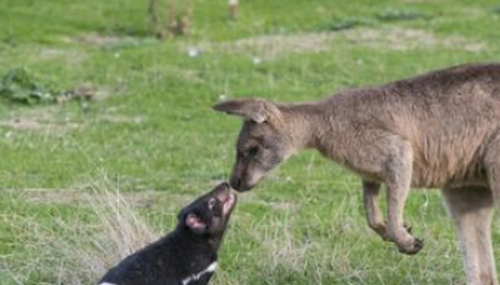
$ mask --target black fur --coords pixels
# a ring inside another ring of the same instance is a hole
[[[175,230],[163,238],[129,256],[105,274],[98,284],[105,282],[118,285],[183,285],[182,281],[203,271],[217,260],[217,252],[222,241],[232,210],[236,203],[236,196],[231,191],[227,183],[222,183],[210,192],[200,197],[182,210],[179,215],[179,222]],[[213,273],[205,273],[197,280],[190,281],[189,285],[207,285]],[[231,205],[224,213],[224,204]]]

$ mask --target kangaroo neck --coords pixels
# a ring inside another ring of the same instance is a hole
[[[287,117],[288,128],[290,131],[290,137],[296,150],[298,151],[302,149],[314,148],[318,148],[318,144],[322,135],[321,134],[326,130],[331,129],[331,124],[333,120],[334,111],[330,110],[328,102],[314,102],[312,103],[302,103],[284,107],[283,111]]]

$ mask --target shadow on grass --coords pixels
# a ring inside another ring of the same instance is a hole
[[[492,9],[492,12],[496,14],[500,14],[500,5],[495,7]]]
[[[334,18],[327,22],[323,23],[318,26],[318,30],[325,31],[337,31],[346,30],[362,26],[374,26],[381,23],[410,21],[425,20],[429,20],[433,18],[433,16],[418,11],[409,10],[388,9],[371,16],[346,17]]]

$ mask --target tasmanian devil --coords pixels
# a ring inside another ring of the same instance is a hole
[[[103,285],[207,285],[217,266],[217,253],[223,239],[231,213],[236,204],[237,198],[231,191],[228,183],[221,183],[210,192],[198,198],[180,212],[176,229],[164,237],[127,257],[104,275],[98,284]]]

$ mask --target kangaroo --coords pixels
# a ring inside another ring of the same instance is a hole
[[[392,82],[384,85],[343,91],[323,101],[291,104],[278,104],[260,99],[245,99],[222,102],[213,106],[214,110],[243,117],[245,120],[236,145],[236,162],[233,168],[230,183],[233,188],[241,192],[251,189],[272,169],[300,150],[306,148],[314,148],[331,160],[351,170],[362,179],[363,199],[368,225],[385,240],[395,243],[400,252],[407,254],[415,254],[423,248],[423,242],[413,236],[403,221],[404,206],[411,187],[440,188],[457,230],[464,256],[464,263],[468,285],[498,285],[490,231],[494,199],[500,204],[500,64],[476,64],[458,66],[425,74],[414,78]],[[387,222],[385,222],[377,200],[382,183],[387,187]]]

